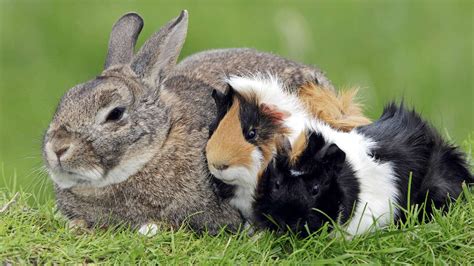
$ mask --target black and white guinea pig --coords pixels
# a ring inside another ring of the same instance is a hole
[[[254,215],[258,225],[265,228],[284,230],[290,229],[295,232],[303,234],[316,231],[329,220],[339,222],[351,237],[369,231],[375,227],[382,227],[395,220],[404,219],[404,213],[399,207],[407,207],[409,194],[411,200],[410,204],[420,204],[427,203],[426,214],[430,214],[433,208],[447,208],[449,200],[456,200],[461,193],[463,182],[470,183],[474,182],[463,153],[456,147],[444,141],[436,131],[414,111],[410,111],[401,105],[391,103],[385,108],[381,117],[373,123],[346,133],[335,130],[315,119],[310,126],[306,144],[296,160],[284,152],[276,156],[262,176],[257,189],[255,201],[253,205]],[[408,190],[411,175],[411,191]]]

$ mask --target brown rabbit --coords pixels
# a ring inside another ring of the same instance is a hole
[[[74,87],[64,95],[44,136],[43,153],[45,164],[54,182],[58,207],[62,213],[75,221],[84,221],[88,226],[124,223],[139,226],[152,222],[165,223],[176,228],[185,222],[197,231],[208,229],[212,234],[224,225],[234,229],[240,225],[241,218],[238,212],[215,194],[206,162],[204,151],[208,135],[208,127],[215,115],[215,109],[211,94],[213,89],[224,91],[226,85],[223,78],[230,75],[268,71],[278,74],[286,86],[296,88],[311,81],[330,88],[331,84],[318,69],[293,62],[267,53],[263,53],[250,49],[228,49],[203,52],[191,56],[175,65],[186,36],[188,19],[187,11],[183,11],[178,18],[172,20],[157,32],[134,55],[133,50],[143,24],[141,17],[134,13],[126,14],[115,23],[111,33],[104,71],[96,78]]]

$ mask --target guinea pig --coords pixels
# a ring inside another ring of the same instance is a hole
[[[404,208],[409,204],[425,204],[425,214],[429,217],[434,208],[448,209],[450,201],[458,198],[462,190],[462,182],[473,183],[474,179],[468,169],[464,154],[457,147],[445,142],[436,131],[414,111],[410,111],[401,105],[391,103],[385,108],[381,117],[373,124],[357,128],[348,133],[335,130],[321,121],[314,120],[310,123],[305,144],[290,153],[279,154],[266,170],[258,185],[253,207],[255,220],[260,227],[281,230],[289,229],[303,235],[316,231],[331,220],[340,223],[350,237],[367,232],[377,227],[383,227],[393,221],[405,219],[406,212],[400,210],[400,206]]]
[[[309,83],[304,85],[295,92],[284,87],[275,76],[264,77],[257,75],[252,77],[243,77],[231,76],[227,81],[229,86],[226,94],[216,91],[212,94],[217,106],[217,117],[210,127],[210,138],[206,147],[206,155],[209,169],[220,185],[219,191],[223,184],[231,185],[220,196],[230,198],[230,204],[237,208],[246,219],[251,219],[253,198],[258,179],[276,152],[276,139],[280,136],[286,136],[293,145],[300,133],[305,129],[307,121],[314,116],[320,117],[332,125],[346,129],[365,124],[370,121],[363,117],[360,111],[359,105],[352,101],[355,92],[349,92],[348,96],[335,94],[332,90],[326,89]]]
[[[345,154],[334,144],[326,143],[322,135],[315,133],[309,136],[308,145],[300,155],[297,161],[293,161],[292,150],[279,151],[262,175],[261,179],[257,187],[255,198],[253,205],[254,216],[257,226],[261,228],[266,228],[280,232],[290,230],[303,236],[316,231],[331,220],[335,221],[346,222],[351,214],[352,206],[357,199],[357,189],[343,191],[339,183],[351,188],[357,188],[357,182],[354,178],[354,174],[345,160]]]

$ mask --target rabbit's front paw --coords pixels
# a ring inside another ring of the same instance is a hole
[[[158,230],[158,225],[155,223],[146,223],[141,226],[138,231],[139,234],[144,236],[151,237],[157,234]]]
[[[90,232],[89,226],[88,225],[86,221],[82,219],[72,219],[66,225],[68,229],[75,233],[85,233]]]

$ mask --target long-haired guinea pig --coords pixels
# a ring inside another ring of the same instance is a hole
[[[350,237],[370,230],[376,227],[382,227],[395,220],[404,219],[406,213],[399,209],[407,207],[409,198],[411,204],[425,204],[425,214],[429,217],[434,207],[446,210],[449,206],[448,202],[458,198],[462,190],[462,182],[470,183],[474,182],[463,153],[456,147],[444,141],[436,131],[416,113],[393,103],[387,106],[379,120],[370,125],[355,129],[349,133],[337,131],[319,121],[315,120],[311,123],[306,143],[290,154],[279,154],[263,174],[258,186],[254,206],[254,218],[261,227],[280,230],[290,229],[298,233],[304,234],[316,231],[330,219],[341,224]]]
[[[276,138],[282,135],[287,136],[292,145],[310,117],[316,116],[324,119],[334,127],[344,129],[351,129],[356,126],[366,124],[370,121],[363,117],[357,104],[352,101],[353,92],[349,92],[348,96],[337,95],[331,90],[318,87],[313,84],[306,84],[300,88],[298,93],[292,92],[283,87],[278,79],[272,76],[264,77],[258,75],[253,77],[240,77],[232,76],[227,81],[229,85],[226,93],[212,92],[217,108],[217,116],[214,122],[210,127],[210,138],[207,144],[206,150],[208,165],[211,173],[221,182],[232,186],[223,197],[230,197],[230,203],[240,211],[246,219],[251,218],[251,206],[256,185],[259,177],[273,157],[276,150]]]

